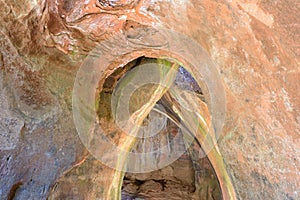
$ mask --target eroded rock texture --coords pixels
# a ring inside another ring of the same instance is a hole
[[[67,173],[75,173],[77,179],[82,181],[83,186],[89,193],[83,194],[69,187],[61,189],[70,191],[65,194],[76,194],[73,199],[96,198],[101,191],[96,185],[109,180],[100,172],[106,167],[91,157],[78,137],[72,117],[72,91],[76,73],[88,53],[100,42],[117,33],[128,32],[129,36],[137,37],[136,28],[142,29],[148,26],[159,25],[176,30],[192,38],[202,46],[216,64],[225,88],[227,110],[226,121],[218,145],[235,190],[237,199],[299,199],[300,189],[299,136],[300,132],[299,77],[300,69],[299,65],[300,45],[299,15],[300,5],[297,1],[289,0],[268,1],[264,0],[234,0],[230,1],[208,0],[167,1],[161,0],[121,1],[71,0],[37,0],[8,1],[0,0],[0,89],[0,141],[0,199],[46,199],[55,188],[56,182]],[[69,196],[62,196],[66,200]]]

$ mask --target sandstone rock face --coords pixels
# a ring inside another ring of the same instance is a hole
[[[226,170],[234,186],[235,193],[232,197],[238,199],[299,199],[300,195],[300,147],[300,103],[299,61],[300,49],[300,32],[299,28],[300,4],[292,0],[269,1],[263,0],[206,0],[198,1],[194,0],[180,1],[146,0],[141,1],[129,0],[114,1],[110,0],[39,0],[5,1],[1,0],[0,5],[0,89],[0,143],[0,199],[45,199],[49,196],[54,199],[83,199],[100,197],[105,189],[96,187],[105,183],[109,184],[109,177],[100,172],[111,170],[92,157],[82,144],[79,138],[73,121],[72,110],[72,92],[76,74],[85,58],[98,43],[110,38],[117,33],[126,34],[129,38],[143,37],[141,30],[154,26],[160,26],[171,29],[186,35],[202,46],[216,65],[226,93],[226,103],[227,111],[224,126],[218,142],[218,149],[226,165]],[[83,184],[73,189],[65,184],[73,181]],[[147,187],[162,187],[151,180]],[[60,192],[55,193],[57,185],[61,185]],[[129,60],[118,63],[126,65]],[[89,192],[81,195],[80,190]],[[112,54],[119,49],[113,49]]]

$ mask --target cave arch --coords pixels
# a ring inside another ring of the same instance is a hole
[[[73,95],[73,106],[75,111],[74,118],[77,130],[82,141],[89,148],[88,138],[85,134],[87,129],[91,128],[95,121],[88,121],[95,118],[95,108],[91,107],[85,107],[85,105],[96,105],[95,100],[101,91],[105,80],[113,71],[142,56],[153,58],[172,59],[184,66],[193,76],[202,89],[207,101],[212,118],[212,129],[209,131],[214,134],[213,140],[206,140],[206,138],[197,138],[203,145],[207,147],[205,150],[219,180],[224,199],[235,199],[235,192],[232,183],[227,173],[224,161],[217,147],[216,142],[222,128],[226,110],[225,103],[225,94],[221,80],[218,75],[217,69],[205,51],[193,40],[185,36],[170,30],[162,28],[143,28],[138,35],[132,35],[127,33],[116,35],[100,44],[87,58],[78,72],[76,77],[75,88]],[[91,150],[90,153],[100,160],[103,158]],[[108,193],[118,193],[111,185]],[[82,118],[82,115],[88,113],[88,120]],[[86,84],[82,84],[82,80],[88,80]],[[114,166],[116,161],[111,164]]]

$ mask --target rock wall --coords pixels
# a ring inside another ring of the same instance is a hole
[[[299,23],[300,3],[292,0],[230,0],[226,1],[212,0],[165,1],[161,0],[121,1],[38,0],[6,1],[0,0],[0,71],[0,100],[1,104],[0,125],[0,195],[1,199],[46,199],[58,178],[73,168],[85,164],[93,164],[93,169],[83,176],[104,178],[98,174],[97,168],[103,168],[100,163],[94,163],[79,139],[72,118],[72,92],[75,76],[84,59],[97,44],[115,34],[141,27],[160,25],[180,32],[192,38],[204,48],[216,64],[226,91],[227,114],[223,130],[218,142],[219,149],[226,164],[226,168],[234,184],[237,199],[298,199],[300,191],[299,135],[300,131],[299,101],[300,93],[299,74],[300,36]],[[91,178],[89,185],[101,180]],[[99,190],[91,189],[93,193]]]

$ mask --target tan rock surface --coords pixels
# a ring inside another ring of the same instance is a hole
[[[8,1],[0,0],[0,7],[0,84],[1,118],[0,127],[1,148],[0,153],[0,199],[46,199],[58,179],[65,173],[83,164],[82,160],[88,154],[78,138],[72,117],[72,91],[76,73],[88,53],[101,41],[119,32],[146,26],[162,25],[187,35],[192,38],[204,48],[216,64],[226,91],[226,102],[227,108],[226,121],[218,145],[235,188],[237,199],[299,199],[300,195],[300,142],[299,138],[300,130],[300,75],[299,57],[300,53],[300,4],[293,0],[264,1],[260,0],[205,0],[169,1],[159,0],[129,1],[103,1],[89,0],[85,1],[73,0],[37,0]],[[101,164],[95,164],[84,178],[100,177],[96,168],[101,168]],[[87,180],[83,184],[94,184],[96,180]],[[89,191],[93,196],[96,189]],[[9,138],[10,142],[1,141]],[[84,199],[83,194],[77,198]]]

